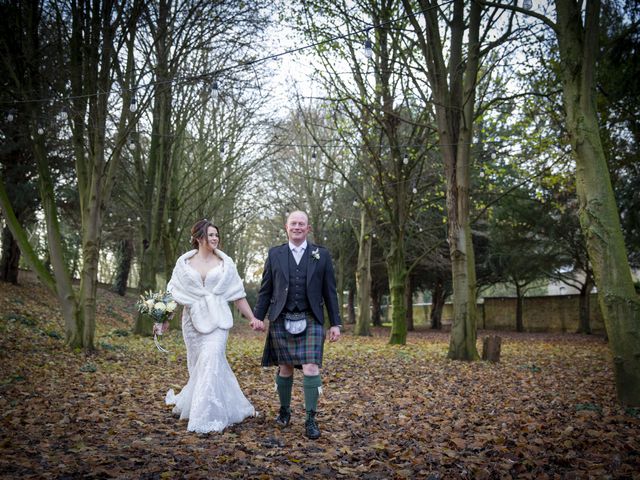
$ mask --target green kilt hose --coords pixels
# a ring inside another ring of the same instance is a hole
[[[270,321],[269,328],[262,360],[262,366],[289,365],[300,367],[304,364],[311,364],[322,365],[323,351],[325,336],[324,327],[314,319],[310,312],[306,314],[307,327],[301,334],[293,335],[286,331],[285,327],[284,314],[280,315],[275,321]]]

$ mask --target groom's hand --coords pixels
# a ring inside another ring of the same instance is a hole
[[[332,326],[329,331],[329,341],[333,342],[337,341],[340,337],[340,327],[338,326]]]

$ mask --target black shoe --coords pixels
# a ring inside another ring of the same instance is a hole
[[[290,408],[286,407],[280,407],[279,413],[276,419],[276,423],[281,427],[285,427],[289,425],[291,417],[291,413]]]
[[[310,411],[307,419],[305,423],[305,433],[308,438],[314,440],[320,438],[320,431],[317,424],[315,420],[315,411]]]

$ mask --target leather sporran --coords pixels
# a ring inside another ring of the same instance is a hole
[[[297,312],[293,313],[285,313],[284,319],[285,321],[285,330],[289,333],[293,335],[297,335],[304,332],[307,326],[307,314],[303,312]]]

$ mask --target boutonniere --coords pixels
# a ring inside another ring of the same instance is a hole
[[[317,248],[314,250],[313,250],[311,254],[312,256],[315,260],[319,260],[320,258],[319,249]]]

